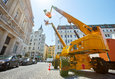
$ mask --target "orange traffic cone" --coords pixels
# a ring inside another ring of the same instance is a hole
[[[50,70],[51,64],[49,64],[49,66],[48,70]]]

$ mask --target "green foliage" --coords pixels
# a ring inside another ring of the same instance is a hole
[[[20,55],[15,55],[19,58],[22,58],[22,55],[18,54]]]
[[[48,58],[52,58],[52,56],[50,55],[48,55]]]
[[[27,53],[26,52],[25,57],[29,57],[29,53]]]

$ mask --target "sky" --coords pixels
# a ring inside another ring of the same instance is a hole
[[[33,30],[37,31],[40,27],[42,24],[43,28],[43,33],[45,34],[46,38],[45,43],[48,45],[55,45],[55,33],[52,27],[50,26],[45,26],[44,20],[50,20],[48,21],[54,23],[55,27],[57,27],[59,25],[69,25],[69,24],[66,19],[65,17],[64,17],[53,9],[52,12],[52,18],[50,19],[47,18],[44,13],[43,10],[46,9],[50,11],[51,6],[53,5],[66,12],[74,17],[79,20],[88,25],[95,24],[115,24],[115,0],[31,0],[31,4],[34,18],[34,26]]]

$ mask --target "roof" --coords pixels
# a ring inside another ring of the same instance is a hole
[[[91,27],[94,26],[100,26],[102,28],[115,28],[115,24],[99,24],[95,25],[87,25]],[[58,30],[63,29],[71,29],[73,28],[69,26],[71,25],[59,25],[57,28]],[[74,25],[72,25],[74,29],[79,29]]]
[[[39,29],[39,30],[43,30],[42,25],[41,26]]]

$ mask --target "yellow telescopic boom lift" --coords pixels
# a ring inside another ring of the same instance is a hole
[[[52,6],[50,12],[47,12],[47,10],[44,10],[45,14],[50,18],[52,17],[51,14],[53,8],[55,10],[62,15],[67,19],[69,23],[72,23],[78,28],[85,34],[85,36],[76,40],[71,42],[69,46],[62,45],[64,46],[59,58],[59,64],[60,74],[61,76],[65,76],[68,75],[68,71],[72,69],[80,70],[83,69],[89,69],[93,68],[97,73],[107,73],[108,71],[108,67],[106,61],[105,62],[102,58],[96,57],[91,58],[90,59],[89,54],[104,53],[107,53],[109,50],[106,40],[104,37],[103,33],[100,27],[98,26],[94,27],[90,27],[77,19],[60,9],[54,6]],[[56,31],[54,32],[57,32],[57,36],[58,34],[58,32]],[[58,36],[60,38],[58,39],[62,38]],[[59,41],[62,42],[62,40]],[[53,24],[52,26],[54,26]]]

